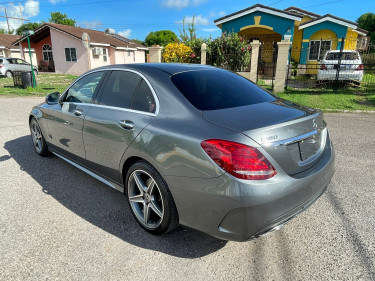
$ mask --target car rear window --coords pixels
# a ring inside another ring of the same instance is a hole
[[[358,53],[356,52],[343,52],[341,58],[343,60],[358,60]],[[326,60],[338,60],[340,56],[340,54],[339,52],[336,52],[332,53],[328,53],[325,59]]]
[[[174,84],[190,103],[199,110],[214,110],[237,107],[265,102],[268,102],[276,100],[272,95],[248,80],[238,75],[228,71],[216,69],[218,70],[211,70],[191,71],[179,73],[172,76],[171,79]]]

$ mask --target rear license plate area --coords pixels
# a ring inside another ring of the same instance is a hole
[[[316,154],[320,147],[320,134],[317,134],[305,139],[298,142],[300,153],[300,157],[302,161],[306,160],[312,156]]]

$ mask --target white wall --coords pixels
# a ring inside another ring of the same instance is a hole
[[[83,45],[81,40],[61,32],[55,30],[51,28],[50,31],[53,48],[52,49],[55,66],[55,72],[62,74],[71,74],[80,75],[89,70],[88,67],[88,59],[86,49]],[[72,62],[66,61],[65,52],[65,48],[75,48],[77,56],[77,62]]]
[[[138,63],[145,63],[145,51],[143,50],[138,50],[136,51],[135,52],[135,62]]]

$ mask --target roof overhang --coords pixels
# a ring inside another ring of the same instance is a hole
[[[119,50],[131,50],[136,51],[137,49],[138,48],[134,48],[122,47],[117,47],[114,49]]]
[[[111,45],[110,44],[102,43],[98,43],[90,42],[90,45],[95,46],[103,46],[110,47]]]
[[[148,48],[146,47],[135,47],[139,50],[146,50],[147,52]]]
[[[299,26],[299,30],[310,27],[311,26],[316,25],[320,23],[328,21],[334,23],[345,26],[351,28],[356,29],[357,27],[357,25],[348,21],[343,20],[329,15],[316,19],[305,23],[304,23]]]
[[[353,29],[353,32],[355,32],[362,36],[367,36],[367,33],[361,31],[357,29]]]
[[[224,23],[244,16],[255,12],[262,12],[285,18],[296,21],[301,21],[302,16],[293,15],[288,13],[284,11],[266,7],[267,6],[260,5],[256,5],[246,9],[229,15],[218,19],[214,21],[215,25],[218,26]]]
[[[291,8],[291,9],[286,10],[289,12],[300,14],[303,16],[306,16],[314,19],[318,17],[316,16],[311,13],[309,13],[299,9],[295,9]]]

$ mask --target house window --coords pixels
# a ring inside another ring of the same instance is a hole
[[[126,52],[128,53],[128,56],[131,56],[131,51]]]
[[[76,48],[65,48],[65,51],[66,61],[76,62],[77,60],[76,52]]]
[[[310,41],[309,56],[309,60],[315,60],[322,59],[326,52],[332,49],[331,48],[332,41],[328,40],[322,41],[324,40],[312,40]]]
[[[46,44],[44,44],[42,49],[43,53],[43,60],[46,61],[53,61],[52,49],[50,45]]]
[[[107,62],[107,49],[105,48],[103,48],[103,61],[106,62]]]

